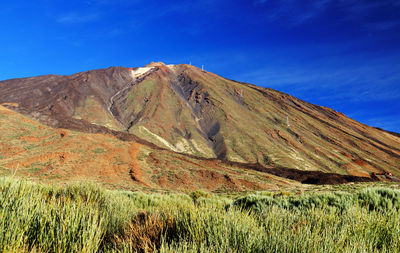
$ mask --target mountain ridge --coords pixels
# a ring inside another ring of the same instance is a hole
[[[385,132],[357,122],[332,109],[305,102],[290,95],[272,89],[230,80],[187,64],[173,65],[166,65],[162,63],[151,63],[141,68],[112,67],[105,69],[82,72],[69,76],[51,76],[50,78],[9,80],[0,82],[0,103],[18,103],[19,107],[14,109],[51,126],[68,128],[68,124],[77,124],[76,129],[91,131],[86,123],[100,125],[116,131],[128,132],[151,143],[174,151],[207,158],[214,158],[245,163],[275,164],[284,167],[305,170],[314,170],[367,177],[370,173],[389,170],[398,175],[400,171],[400,138],[394,135],[388,136]],[[36,98],[15,92],[27,86]],[[288,117],[290,126],[286,126]]]

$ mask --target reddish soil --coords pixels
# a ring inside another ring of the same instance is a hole
[[[341,168],[347,171],[348,174],[353,176],[364,177],[370,177],[370,174],[364,170],[363,170],[358,166],[354,163],[350,163],[343,165]]]
[[[240,189],[237,184],[236,180],[232,180],[232,178],[228,175],[223,175],[219,173],[212,170],[198,170],[200,171],[196,171],[196,178],[206,183],[205,185],[207,189],[214,190],[215,190],[214,186],[223,185],[232,189],[238,190]]]
[[[346,157],[349,158],[353,159],[353,158],[350,154],[343,152],[341,154]]]
[[[131,158],[130,167],[130,172],[129,170],[130,175],[133,180],[142,184],[148,187],[152,187],[151,186],[143,181],[142,177],[143,177],[141,169],[139,164],[137,160],[137,156],[139,152],[139,150],[140,144],[136,143],[132,143],[130,147],[129,152]]]
[[[367,164],[364,160],[357,158],[359,159],[354,159],[353,162],[358,165],[361,166],[367,166]]]
[[[19,107],[19,104],[17,103],[6,103],[8,102],[0,104],[3,106],[18,107]]]
[[[31,136],[22,136],[17,139],[21,140],[34,143],[37,142],[41,141],[40,140],[40,138]]]

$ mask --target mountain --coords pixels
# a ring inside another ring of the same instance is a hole
[[[162,63],[152,63],[144,67],[136,68],[114,67],[106,69],[83,72],[68,76],[52,75],[0,81],[0,104],[49,126],[93,133],[105,133],[113,135],[123,140],[133,140],[154,148],[163,148],[179,153],[188,154],[197,159],[214,158],[223,161],[293,169],[303,171],[317,171],[367,177],[373,172],[390,171],[395,175],[400,176],[400,138],[394,134],[359,123],[332,109],[311,104],[284,93],[271,89],[230,80],[190,65],[166,65]]]
[[[155,191],[182,191],[202,189],[213,191],[235,191],[268,189],[270,190],[298,188],[303,184],[330,184],[371,181],[371,178],[366,178],[319,172],[302,171],[274,166],[262,166],[258,164],[245,164],[214,159],[207,159],[178,153],[152,145],[129,134],[119,134],[115,132],[95,134],[49,127],[0,105],[0,175],[14,175],[26,177],[43,182],[64,184],[69,182],[82,181],[92,181],[116,189]]]
[[[204,160],[191,157],[171,151],[159,149],[131,140],[122,141],[110,134],[94,134],[49,127],[0,105],[0,175],[7,175],[11,174],[31,178],[42,182],[61,183],[80,181],[93,181],[114,189],[143,190],[194,190],[198,189],[219,190],[247,190],[274,189],[297,186],[298,182],[242,166],[238,164],[230,164],[215,160]]]

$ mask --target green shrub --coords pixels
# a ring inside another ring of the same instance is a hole
[[[281,205],[285,205],[284,201],[272,197],[266,196],[253,195],[249,195],[244,197],[239,198],[232,203],[232,204],[227,206],[227,208],[231,207],[232,206],[238,207],[242,209],[253,210],[253,211],[260,212],[265,211],[268,207],[273,206],[284,207]]]
[[[105,149],[101,148],[96,148],[92,150],[95,154],[99,154],[107,152]]]
[[[387,210],[394,209],[399,210],[400,206],[400,191],[398,190],[383,188],[367,188],[358,193],[358,200],[361,206],[365,206],[369,208],[369,210]]]
[[[288,207],[291,209],[296,208],[304,210],[305,209],[319,208],[323,208],[327,209],[332,208],[341,212],[347,209],[354,204],[354,200],[352,195],[345,193],[336,192],[334,193],[323,193],[300,197],[289,198],[288,203]]]
[[[23,181],[9,180],[2,183],[0,188],[1,192],[0,199],[0,246],[3,251],[26,251],[35,250],[47,252],[94,252],[98,250],[103,234],[102,226],[103,220],[98,211],[89,204],[84,202],[62,201],[52,197],[43,202],[43,188],[38,187],[33,184]]]
[[[196,203],[199,198],[210,198],[211,195],[209,193],[199,190],[192,192],[188,195],[193,199],[193,201]]]
[[[340,192],[318,193],[295,196],[262,192],[241,197],[233,201],[215,194],[209,195],[199,191],[191,196],[184,194],[149,194],[125,191],[109,191],[92,184],[76,184],[63,187],[36,184],[10,178],[0,178],[0,251],[5,252],[311,252],[400,252],[400,224],[399,203],[400,191],[386,188],[369,188],[350,193]]]
[[[257,212],[261,212],[265,211],[272,206],[288,209],[307,210],[315,208],[331,208],[335,209],[339,211],[343,211],[355,203],[351,194],[343,193],[335,192],[337,193],[323,193],[304,196],[288,197],[284,196],[280,197],[274,197],[255,195],[251,195],[239,198],[233,202],[232,206],[240,207],[240,208],[252,210]]]

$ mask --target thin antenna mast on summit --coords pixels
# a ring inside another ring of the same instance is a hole
[[[204,71],[204,65],[202,65],[202,71]]]

